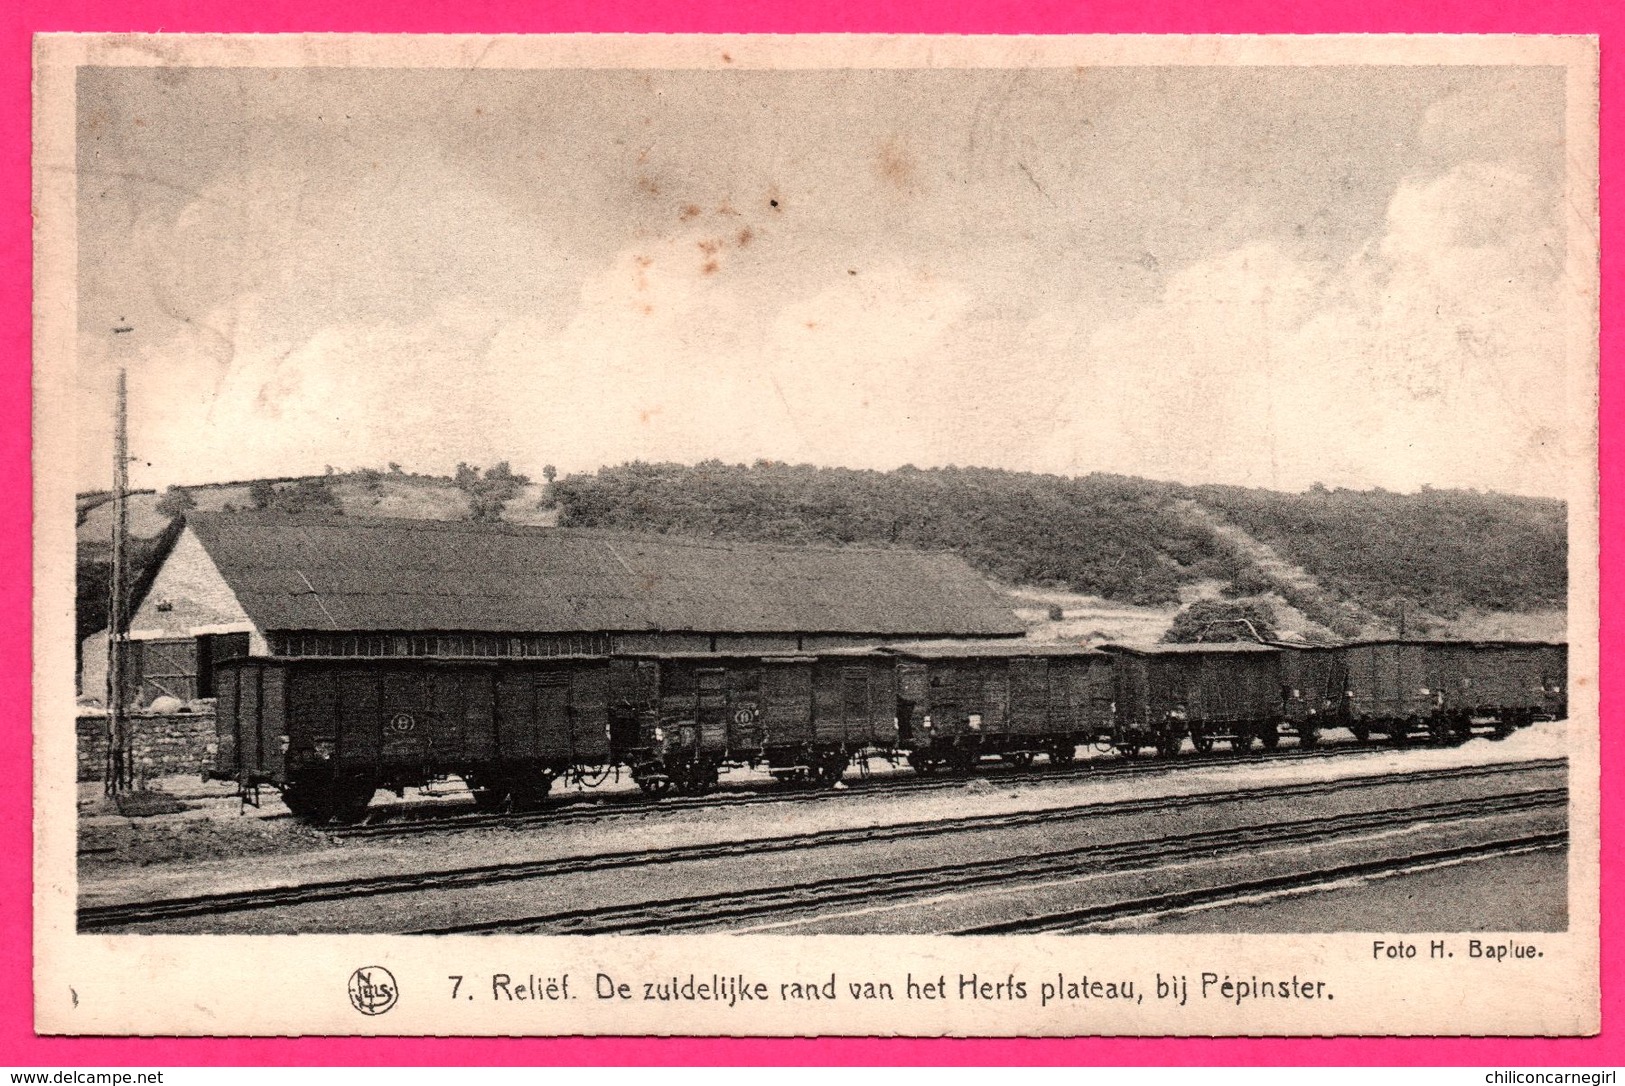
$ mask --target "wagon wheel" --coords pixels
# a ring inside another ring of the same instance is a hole
[[[331,770],[306,770],[295,776],[283,791],[283,801],[295,816],[306,822],[319,825],[331,822],[348,823],[358,821],[364,817],[377,786],[368,778],[335,775]]]
[[[907,759],[909,766],[917,773],[923,776],[933,775],[937,771],[938,765],[935,759],[921,752],[915,751],[908,754]]]
[[[1199,728],[1192,732],[1191,737],[1194,749],[1201,754],[1210,754],[1214,746],[1214,740]]]
[[[465,784],[469,790],[478,811],[499,811],[505,804],[507,797],[505,789],[496,786],[496,782],[491,777],[470,772],[462,775]]]
[[[1363,721],[1352,723],[1349,729],[1355,740],[1359,743],[1366,743],[1370,741],[1370,729],[1367,723]]]
[[[827,789],[832,788],[841,780],[847,766],[847,760],[842,756],[837,754],[830,756],[814,767],[814,782],[818,787]]]
[[[496,811],[502,808],[507,797],[501,789],[491,787],[469,780],[468,784],[477,810],[484,811]]]
[[[703,795],[716,786],[719,774],[716,764],[695,762],[674,769],[672,775],[679,793],[687,795]]]
[[[1250,753],[1253,747],[1254,737],[1250,732],[1238,732],[1229,739],[1229,744],[1231,751],[1239,753]]]
[[[1500,741],[1506,739],[1513,733],[1515,726],[1506,713],[1497,715],[1495,727],[1489,738],[1495,741]]]
[[[977,753],[972,748],[954,748],[950,754],[948,762],[950,771],[956,775],[970,775],[975,769],[979,761]]]
[[[1182,737],[1170,733],[1163,733],[1158,736],[1156,742],[1156,750],[1159,757],[1166,758],[1172,758],[1178,755],[1182,742]]]
[[[702,768],[693,762],[670,768],[671,779],[677,793],[681,795],[701,795],[706,789]]]
[[[319,812],[320,807],[319,796],[313,795],[309,787],[302,787],[296,782],[292,782],[282,790],[281,797],[291,814],[300,821],[320,821]]]
[[[1259,726],[1259,736],[1265,749],[1274,750],[1278,748],[1280,740],[1279,725],[1274,722],[1266,722]]]
[[[1027,768],[1033,763],[1034,757],[1033,753],[1029,751],[1017,751],[1002,756],[1002,760],[1019,768]]]
[[[1051,748],[1048,753],[1049,759],[1052,765],[1063,766],[1073,764],[1076,760],[1076,746],[1070,742],[1062,742]]]
[[[641,790],[647,795],[657,798],[670,793],[673,789],[673,782],[670,777],[663,775],[655,775],[635,778]]]
[[[325,805],[328,820],[342,824],[353,823],[363,818],[376,791],[376,784],[367,778],[343,778],[335,782],[328,794],[328,801]]]
[[[1131,744],[1119,744],[1116,748],[1120,755],[1129,759],[1134,759],[1139,757],[1140,753],[1140,748],[1138,744],[1129,743]]]
[[[1411,720],[1397,720],[1390,725],[1390,742],[1397,747],[1404,747],[1410,744],[1410,738]]]
[[[512,809],[516,811],[536,809],[542,805],[551,789],[552,775],[544,772],[534,772],[511,777],[506,785]]]
[[[1306,723],[1299,728],[1299,746],[1304,749],[1310,749],[1318,746],[1321,734],[1318,724]]]

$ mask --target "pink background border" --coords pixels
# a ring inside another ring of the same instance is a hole
[[[1617,317],[1625,274],[1617,222],[1608,213],[1621,196],[1618,129],[1611,125],[1625,93],[1625,65],[1612,49],[1625,27],[1625,5],[1601,0],[1313,0],[1292,4],[1274,0],[1114,0],[1093,4],[908,0],[885,5],[825,0],[564,0],[544,6],[516,0],[403,4],[396,0],[259,0],[241,5],[227,0],[13,0],[0,6],[0,356],[0,606],[0,654],[13,681],[0,688],[0,887],[0,1064],[13,1066],[376,1065],[461,1064],[1142,1064],[1625,1065],[1620,1019],[1625,923],[1616,892],[1625,862],[1615,827],[1621,818],[1622,744],[1612,725],[1625,663],[1610,656],[1625,610],[1616,572],[1625,519],[1612,501],[1621,485],[1617,454],[1621,438],[1620,376],[1611,365],[1622,342]],[[1047,1041],[584,1039],[532,1040],[336,1039],[279,1040],[61,1039],[33,1035],[31,999],[31,857],[29,657],[30,200],[30,37],[35,31],[649,32],[1214,33],[1444,32],[1601,34],[1602,41],[1602,494],[1603,776],[1603,1011],[1604,1034],[1594,1039],[1074,1040]]]

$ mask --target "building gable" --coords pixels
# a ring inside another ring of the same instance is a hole
[[[258,654],[267,651],[265,639],[253,623],[238,598],[190,526],[183,531],[147,591],[129,625],[132,640],[166,640],[232,632],[249,632],[252,651]]]

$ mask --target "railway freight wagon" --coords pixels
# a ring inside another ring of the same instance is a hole
[[[465,778],[481,806],[540,803],[557,775],[607,769],[618,760],[609,736],[607,660],[601,657],[555,657],[532,661],[466,661],[248,657],[221,662],[216,675],[217,753],[209,776],[238,782],[243,787],[274,784],[295,816],[320,821],[358,818],[377,789],[424,786],[451,774]]]
[[[945,767],[961,773],[971,770],[983,755],[995,755],[1022,766],[1042,752],[1055,765],[1073,762],[1078,744],[1112,735],[1114,686],[1111,656],[1082,646],[937,642],[887,646],[897,658],[897,747],[907,751],[909,763],[919,772],[929,773]]]
[[[1250,749],[1255,740],[1273,749],[1280,741],[1282,649],[1249,641],[1194,644],[1161,644],[1144,647],[1102,645],[1115,659],[1117,727],[1113,743],[1122,754],[1133,757],[1149,746],[1166,758],[1176,755],[1187,735],[1199,752],[1208,752],[1219,739],[1228,742],[1233,749]]]
[[[723,767],[765,765],[775,777],[834,785],[857,753],[874,748],[894,749],[897,741],[895,675],[891,658],[872,650],[854,649],[816,653],[756,654],[697,653],[618,656],[610,661],[613,734],[636,734],[626,751],[634,779],[650,794],[703,791],[715,784]]]
[[[1479,727],[1488,726],[1496,737],[1504,737],[1518,726],[1567,708],[1557,703],[1555,676],[1566,667],[1566,646],[1532,642],[1453,642],[1393,639],[1349,644],[1341,649],[1347,670],[1349,727],[1362,742],[1374,733],[1386,734],[1395,744],[1404,744],[1420,733],[1440,742],[1465,740]]]
[[[1274,643],[1280,650],[1283,732],[1297,736],[1302,747],[1316,746],[1324,729],[1344,725],[1347,687],[1345,660],[1339,647]]]
[[[1549,720],[1567,719],[1568,713],[1568,645],[1559,643],[1531,643],[1534,660],[1539,669],[1544,696],[1540,717]]]

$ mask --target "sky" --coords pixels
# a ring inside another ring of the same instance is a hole
[[[568,473],[631,460],[771,460],[864,468],[971,464],[1074,475],[1098,471],[1279,489],[1465,487],[1564,496],[1573,455],[1564,394],[1563,82],[1561,68],[1427,67],[1146,67],[985,70],[700,71],[84,68],[78,82],[79,489],[109,484],[112,373],[130,369],[132,484],[145,488],[387,465],[441,474],[462,461]]]

